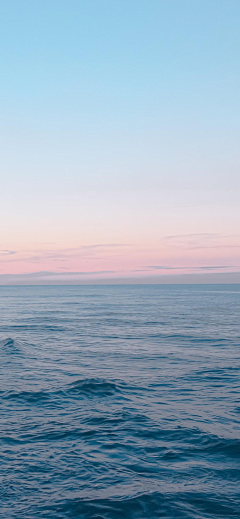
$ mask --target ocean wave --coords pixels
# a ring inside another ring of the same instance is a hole
[[[5,390],[0,391],[1,398],[8,400],[16,400],[25,403],[40,405],[47,403],[55,404],[58,397],[61,401],[65,398],[85,397],[96,397],[98,398],[111,397],[122,392],[121,384],[103,379],[91,378],[86,378],[84,379],[79,379],[67,385],[54,390],[50,389],[40,390],[31,389],[19,390]],[[10,347],[12,347],[10,342],[9,341]]]
[[[38,404],[51,400],[52,397],[51,392],[41,390],[39,391],[23,390],[25,391],[18,391],[14,390],[16,391],[1,391],[0,396],[1,394],[1,398],[8,400],[15,400],[20,401],[24,403],[34,404]]]
[[[92,378],[88,378],[86,379],[81,379],[77,380],[68,386],[65,392],[69,394],[80,394],[98,396],[112,396],[116,393],[120,393],[121,391],[120,387],[116,382],[110,381],[104,379]]]
[[[20,353],[22,348],[21,347],[19,342],[10,337],[3,339],[0,342],[0,351],[10,354],[10,355]]]
[[[100,497],[95,499],[76,497],[69,497],[57,499],[54,505],[38,507],[38,517],[45,518],[59,518],[104,519],[121,519],[125,518],[138,519],[143,519],[176,518],[181,519],[185,518],[190,519],[207,519],[232,517],[238,519],[239,515],[238,503],[238,499],[230,496],[226,497],[210,491],[206,492],[197,491],[175,492],[171,491],[167,492],[153,490],[136,492],[134,496],[128,495],[124,495],[124,488],[122,488],[122,495],[114,497]],[[26,515],[27,519],[31,516]]]

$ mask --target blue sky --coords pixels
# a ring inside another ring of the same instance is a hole
[[[53,264],[49,259],[52,251],[77,250],[82,246],[124,244],[122,254],[109,257],[109,249],[97,259],[101,269],[91,264],[89,271],[114,270],[120,277],[141,269],[143,265],[174,263],[186,267],[228,264],[238,271],[240,229],[239,190],[240,186],[239,113],[240,83],[239,79],[240,3],[232,0],[184,1],[169,0],[73,1],[1,1],[0,57],[1,61],[1,152],[2,200],[0,216],[2,222],[1,251],[15,251],[14,257],[3,252],[0,274],[59,270],[62,266]],[[202,249],[210,249],[200,256],[191,255],[182,241],[175,252],[165,248],[165,236],[212,236],[211,248],[202,242]],[[87,268],[81,257],[67,254],[63,269],[73,272]]]

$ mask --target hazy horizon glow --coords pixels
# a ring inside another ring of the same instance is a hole
[[[199,276],[199,283],[208,276],[209,282],[240,278],[240,246],[239,101],[240,97],[239,52],[240,37],[239,28],[240,4],[234,0],[191,1],[147,0],[113,2],[109,0],[43,0],[38,4],[25,0],[21,3],[11,0],[1,4],[1,61],[2,65],[0,134],[2,146],[0,163],[2,175],[0,214],[1,223],[0,264],[0,283],[62,281],[91,282],[109,280],[149,280],[156,283],[164,277],[178,281],[181,276]]]

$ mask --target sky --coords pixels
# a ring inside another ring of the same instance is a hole
[[[236,0],[44,0],[38,2],[31,0],[0,0],[0,64],[1,68],[0,97],[0,160],[1,182],[0,225],[0,284],[163,282],[240,282],[240,51],[240,1]]]

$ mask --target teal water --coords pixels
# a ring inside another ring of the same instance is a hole
[[[104,286],[0,287],[0,439],[1,443],[0,474],[1,517],[23,519],[43,518],[130,519],[182,518],[187,519],[240,518],[240,510],[240,285],[146,286]]]

